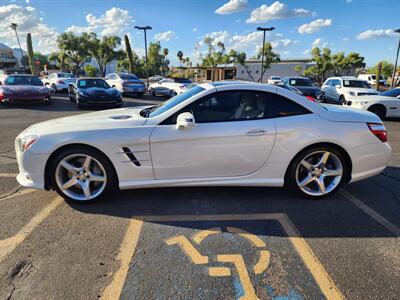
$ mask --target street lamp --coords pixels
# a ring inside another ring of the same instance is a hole
[[[395,88],[394,87],[395,80],[395,76],[396,72],[398,59],[400,47],[400,35],[399,38],[399,42],[398,44],[396,58],[395,63],[392,76],[391,89]],[[394,30],[395,33],[400,33],[400,29],[396,29],[398,30]]]
[[[145,55],[146,73],[147,83],[147,87],[149,87],[149,80],[148,67],[147,50],[147,33],[146,35],[147,30],[151,30],[153,28],[150,26],[135,26],[135,28],[139,30],[143,30],[144,31],[145,49]]]
[[[16,36],[19,47],[21,54],[21,63],[25,71],[25,66],[23,58],[23,53],[19,39],[17,31],[18,24],[16,23],[11,23],[9,27],[13,30],[15,31]]]
[[[266,31],[271,31],[275,30],[275,27],[257,27],[257,31],[263,31],[263,42],[262,55],[261,70],[261,74],[260,81],[262,84],[263,70],[264,59],[265,43],[265,39]]]

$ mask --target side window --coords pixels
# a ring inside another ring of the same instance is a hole
[[[278,94],[268,93],[269,97],[267,98],[269,99],[267,107],[267,117],[270,118],[284,117],[298,115],[307,114],[311,112],[304,107],[289,99]]]
[[[327,80],[324,85],[328,86],[331,85],[331,81],[333,80]]]

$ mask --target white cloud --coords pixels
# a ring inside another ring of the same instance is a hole
[[[159,41],[165,41],[167,42],[174,38],[176,36],[174,31],[169,30],[168,31],[156,34],[154,37],[154,40]]]
[[[330,19],[317,19],[319,20],[312,21],[312,22],[301,25],[298,29],[298,32],[301,34],[305,33],[310,34],[316,32],[320,30],[324,27],[328,27],[332,25],[332,20]]]
[[[14,32],[9,27],[10,23],[18,23],[18,31],[21,41],[22,47],[26,49],[26,34],[31,32],[33,43],[34,51],[38,51],[44,53],[48,53],[56,49],[56,39],[58,35],[54,28],[49,26],[41,20],[39,12],[34,8],[30,6],[24,7],[14,4],[9,4],[11,5],[0,6],[0,40],[4,43],[11,47],[16,47],[17,43]]]
[[[346,3],[350,3],[354,0],[346,0]]]
[[[66,31],[70,31],[76,33],[89,32],[93,32],[98,33],[103,36],[108,35],[122,35],[129,27],[134,21],[133,17],[127,12],[129,11],[114,7],[104,13],[101,17],[97,17],[91,14],[86,15],[87,26],[77,26],[73,25],[69,27]]]
[[[345,37],[341,40],[344,42],[348,42],[350,39],[347,37]]]
[[[262,23],[271,20],[279,19],[283,19],[295,17],[299,17],[312,16],[316,14],[306,9],[301,8],[289,9],[287,5],[276,0],[272,5],[268,6],[269,5],[264,4],[252,11],[249,19],[246,20],[247,23]]]
[[[329,43],[327,42],[323,42],[325,41],[321,38],[317,38],[317,40],[316,38],[312,44],[313,49],[315,47],[323,48],[327,47]]]
[[[227,31],[219,31],[217,32],[212,32],[207,34],[202,38],[209,37],[213,39],[214,39],[214,43],[215,45],[219,42],[221,42],[225,44],[228,42],[231,36]]]
[[[230,0],[230,1],[226,3],[222,6],[218,8],[215,12],[216,14],[225,15],[226,15],[242,11],[246,8],[247,4],[247,0]]]
[[[30,2],[30,0],[25,0],[25,1],[28,5]]]
[[[298,42],[298,41],[285,38],[286,39],[281,39],[273,40],[271,43],[271,44],[274,49],[278,49],[287,48],[292,46],[299,43]]]
[[[198,29],[199,28],[194,28],[193,27],[192,32],[196,32]]]
[[[375,30],[368,30],[359,34],[356,39],[363,40],[374,38],[383,38],[396,36],[396,34],[393,29],[379,29]]]

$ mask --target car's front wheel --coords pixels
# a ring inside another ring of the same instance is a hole
[[[91,202],[97,200],[103,199],[115,189],[117,182],[117,177],[113,167],[108,159],[101,152],[88,148],[76,147],[72,147],[58,153],[54,158],[50,169],[52,185],[59,195],[68,200],[86,202]]]
[[[291,189],[300,194],[314,198],[319,198],[327,196],[337,191],[343,183],[347,182],[348,174],[348,164],[343,154],[334,148],[328,147],[315,147],[302,152],[293,160],[287,172],[285,180],[286,183]]]

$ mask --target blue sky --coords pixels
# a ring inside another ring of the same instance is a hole
[[[176,52],[180,50],[195,61],[206,48],[201,43],[205,36],[210,36],[225,43],[227,49],[234,49],[246,52],[250,58],[262,43],[262,36],[254,30],[259,26],[273,26],[277,29],[267,38],[282,58],[301,58],[309,56],[309,51],[313,45],[330,47],[334,52],[345,51],[355,51],[364,55],[369,66],[380,60],[394,61],[398,39],[392,30],[399,27],[400,0],[321,0],[295,1],[287,0],[273,1],[243,0],[148,0],[144,1],[126,0],[0,0],[0,42],[12,46],[16,45],[15,38],[7,27],[10,22],[20,23],[20,33],[23,41],[26,33],[31,31],[35,49],[45,53],[55,49],[55,39],[58,34],[67,30],[75,32],[94,31],[100,35],[114,34],[119,35],[129,34],[136,52],[143,54],[144,43],[142,33],[134,29],[134,25],[151,25],[153,29],[148,36],[149,41],[160,40],[162,46],[170,50],[170,58],[173,64],[177,63]]]

